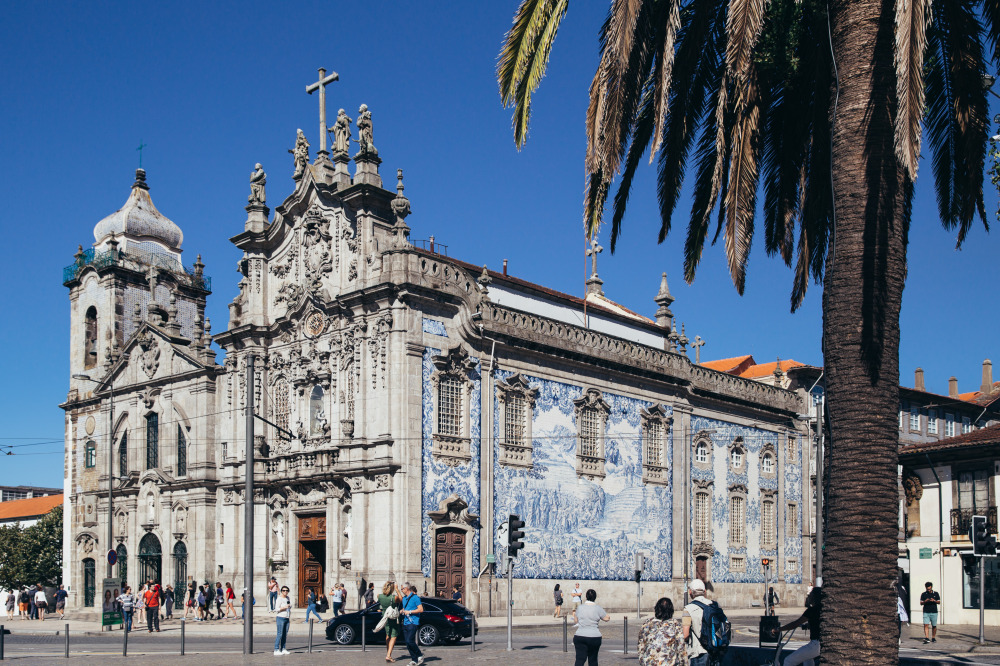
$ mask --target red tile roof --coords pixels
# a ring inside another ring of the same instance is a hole
[[[754,365],[748,368],[738,375],[744,378],[754,379],[774,374],[779,365],[782,373],[792,368],[805,366],[805,364],[789,359],[780,361]]]
[[[900,447],[899,451],[900,455],[920,453],[927,451],[937,451],[994,444],[1000,444],[1000,423],[982,428],[978,428],[970,432],[941,440],[911,444]]]
[[[59,494],[0,502],[0,522],[10,522],[22,519],[26,520],[36,518],[47,514],[55,508],[63,503],[63,494]]]
[[[756,363],[752,355],[744,355],[730,358],[711,361],[707,361],[701,364],[703,367],[722,372],[738,375],[746,369],[752,366]]]

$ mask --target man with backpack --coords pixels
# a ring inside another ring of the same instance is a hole
[[[689,585],[690,603],[684,607],[682,619],[683,635],[688,644],[689,666],[714,666],[721,663],[731,641],[731,626],[724,612],[715,601],[709,601],[706,597],[706,587],[702,580],[694,578]]]

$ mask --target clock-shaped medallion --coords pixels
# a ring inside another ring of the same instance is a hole
[[[325,328],[325,317],[319,312],[312,312],[305,320],[305,334],[310,337],[315,337],[321,334]]]

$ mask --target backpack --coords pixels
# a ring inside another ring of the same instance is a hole
[[[713,601],[707,604],[694,600],[693,603],[698,605],[702,610],[702,624],[698,639],[703,648],[713,657],[717,657],[725,653],[731,643],[731,625],[724,611]]]

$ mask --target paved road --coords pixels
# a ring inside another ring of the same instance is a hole
[[[180,657],[180,635],[174,632],[155,634],[134,632],[129,639],[129,658],[142,657],[143,663],[165,663],[188,659],[202,663],[209,658],[214,666],[246,663],[261,664],[273,662],[273,635],[257,626],[255,634],[255,656],[246,660],[241,653],[240,636],[216,637],[189,635],[186,641],[186,657]],[[15,635],[5,637],[5,660],[26,664],[82,664],[93,666],[96,659],[103,663],[121,660],[121,634],[107,635],[71,636],[71,660],[64,659],[64,637],[49,635]],[[372,646],[363,654],[359,646],[343,647],[328,643],[317,627],[312,655],[307,652],[306,628],[298,624],[289,634],[288,649],[294,653],[284,658],[302,664],[341,662],[352,666],[384,664],[384,647]],[[567,654],[562,651],[562,626],[516,628],[514,644],[518,666],[547,666],[572,663],[572,643]],[[436,646],[425,650],[428,663],[510,663],[512,655],[506,651],[506,632],[499,628],[482,629],[476,652],[472,654],[468,640],[454,646]],[[907,665],[927,666],[931,664],[974,664],[988,666],[1000,666],[1000,654],[975,654],[925,650],[919,641],[914,641],[914,647],[904,646],[899,663]],[[634,631],[629,627],[629,654],[623,654],[623,627],[606,628],[600,661],[613,664],[636,663]],[[760,664],[763,657],[748,648],[757,644],[748,624],[741,623],[737,625],[736,644],[742,647],[732,650],[730,663],[743,665]],[[396,656],[401,666],[407,662],[405,649],[397,648]]]

